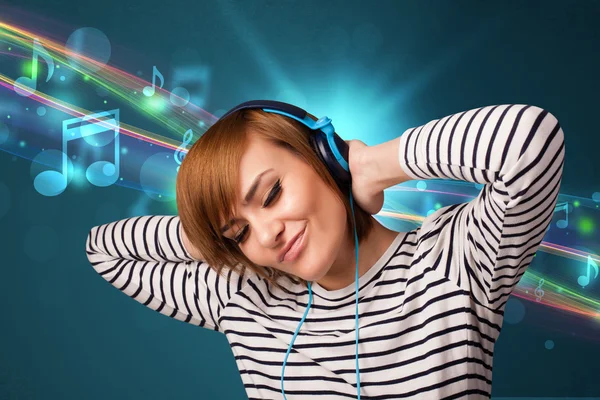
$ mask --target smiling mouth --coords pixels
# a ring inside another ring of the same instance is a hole
[[[294,242],[288,250],[281,259],[281,262],[287,262],[295,260],[299,255],[305,246],[305,237],[307,228],[305,227],[303,230],[294,241]]]

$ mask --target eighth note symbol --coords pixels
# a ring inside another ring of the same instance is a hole
[[[535,292],[536,297],[536,301],[541,301],[541,297],[543,297],[544,293],[544,292],[541,288],[542,284],[543,285],[545,281],[542,277],[542,279],[540,279],[538,287],[536,287]]]
[[[159,77],[161,82],[160,84],[160,88],[162,88],[164,83],[164,79],[163,75],[159,72],[155,65],[153,67],[152,86],[145,86],[143,89],[143,94],[148,97],[150,97],[154,95],[155,91],[155,81],[157,76]]]
[[[590,282],[590,269],[591,267],[595,269],[595,274],[594,279],[598,276],[599,270],[598,271],[598,266],[592,258],[588,254],[587,263],[587,274],[585,275],[579,276],[577,281],[579,285],[583,287],[587,286]]]
[[[183,150],[185,150],[187,145],[191,142],[191,140],[193,137],[193,133],[192,129],[188,129],[185,133],[182,145],[179,146],[175,152],[174,157],[175,161],[180,165],[181,165],[183,158]],[[177,169],[177,173],[178,172],[180,167],[178,165]]]
[[[54,71],[54,63],[51,56],[36,38],[34,38],[33,43],[32,70],[32,76],[31,78],[23,76],[15,80],[14,85],[14,89],[16,93],[22,96],[27,97],[31,96],[36,91],[37,85],[38,59],[38,53],[44,59],[48,67],[48,75],[45,82],[48,82],[52,76]]]
[[[558,220],[556,224],[559,228],[563,229],[567,227],[568,225],[568,212],[569,214],[568,205],[568,202],[556,204],[554,212],[560,211],[560,210],[564,209],[566,213],[566,215],[565,219]]]

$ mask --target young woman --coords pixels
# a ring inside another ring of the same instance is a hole
[[[490,398],[494,344],[500,334],[506,301],[529,265],[551,221],[560,186],[564,159],[564,134],[555,116],[539,107],[513,104],[483,107],[454,114],[408,130],[398,138],[374,147],[350,140],[349,162],[356,223],[354,227],[348,190],[339,186],[309,145],[310,130],[294,119],[260,110],[240,110],[219,120],[192,146],[181,165],[176,184],[179,216],[140,216],[94,227],[87,238],[87,255],[95,270],[114,286],[146,306],[172,318],[224,333],[232,348],[249,399],[282,399],[282,363],[295,331],[310,301],[310,310],[296,336],[285,370],[285,397],[303,399],[312,396],[330,399],[356,398],[358,389],[362,398],[469,399]],[[383,226],[373,216],[382,206],[384,189],[410,179],[436,179],[465,180],[486,185],[473,201],[444,207],[429,215],[420,227],[408,232],[395,232]],[[355,349],[355,228],[359,244],[358,285],[360,340]],[[355,350],[359,353],[360,381],[355,372]]]

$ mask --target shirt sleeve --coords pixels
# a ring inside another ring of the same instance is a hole
[[[512,104],[488,106],[451,115],[405,131],[400,139],[399,162],[405,173],[415,180],[437,178],[467,181],[484,185],[477,197],[470,201],[441,208],[426,217],[419,230],[416,255],[429,259],[428,265],[441,272],[461,288],[469,291],[476,300],[490,308],[499,309],[503,307],[512,291],[531,262],[551,222],[559,192],[564,162],[564,135],[557,119],[551,113],[536,106]]]
[[[140,216],[125,219],[94,227],[87,236],[86,247],[87,257],[95,270],[107,281],[118,289],[147,307],[169,317],[202,327],[219,330],[218,320],[230,297],[242,288],[242,278],[231,269],[221,277],[206,263],[193,259],[183,245],[179,216]]]

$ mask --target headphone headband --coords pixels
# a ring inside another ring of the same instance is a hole
[[[301,108],[287,103],[271,100],[250,100],[236,106],[224,114],[219,120],[224,118],[237,111],[245,109],[261,109],[266,112],[280,114],[296,120],[300,122],[312,130],[317,131],[310,139],[312,147],[329,169],[336,180],[340,185],[347,185],[351,183],[348,160],[349,154],[349,148],[346,142],[339,137],[335,132],[330,118],[326,116],[320,118],[316,121],[309,117],[307,112]],[[322,132],[320,135],[318,131]]]
[[[285,112],[289,114],[299,120],[303,120],[306,116],[306,111],[296,106],[286,103],[270,100],[251,100],[240,104],[233,108],[223,115],[220,119],[224,118],[236,111],[243,109],[248,109],[263,108],[274,109]]]

